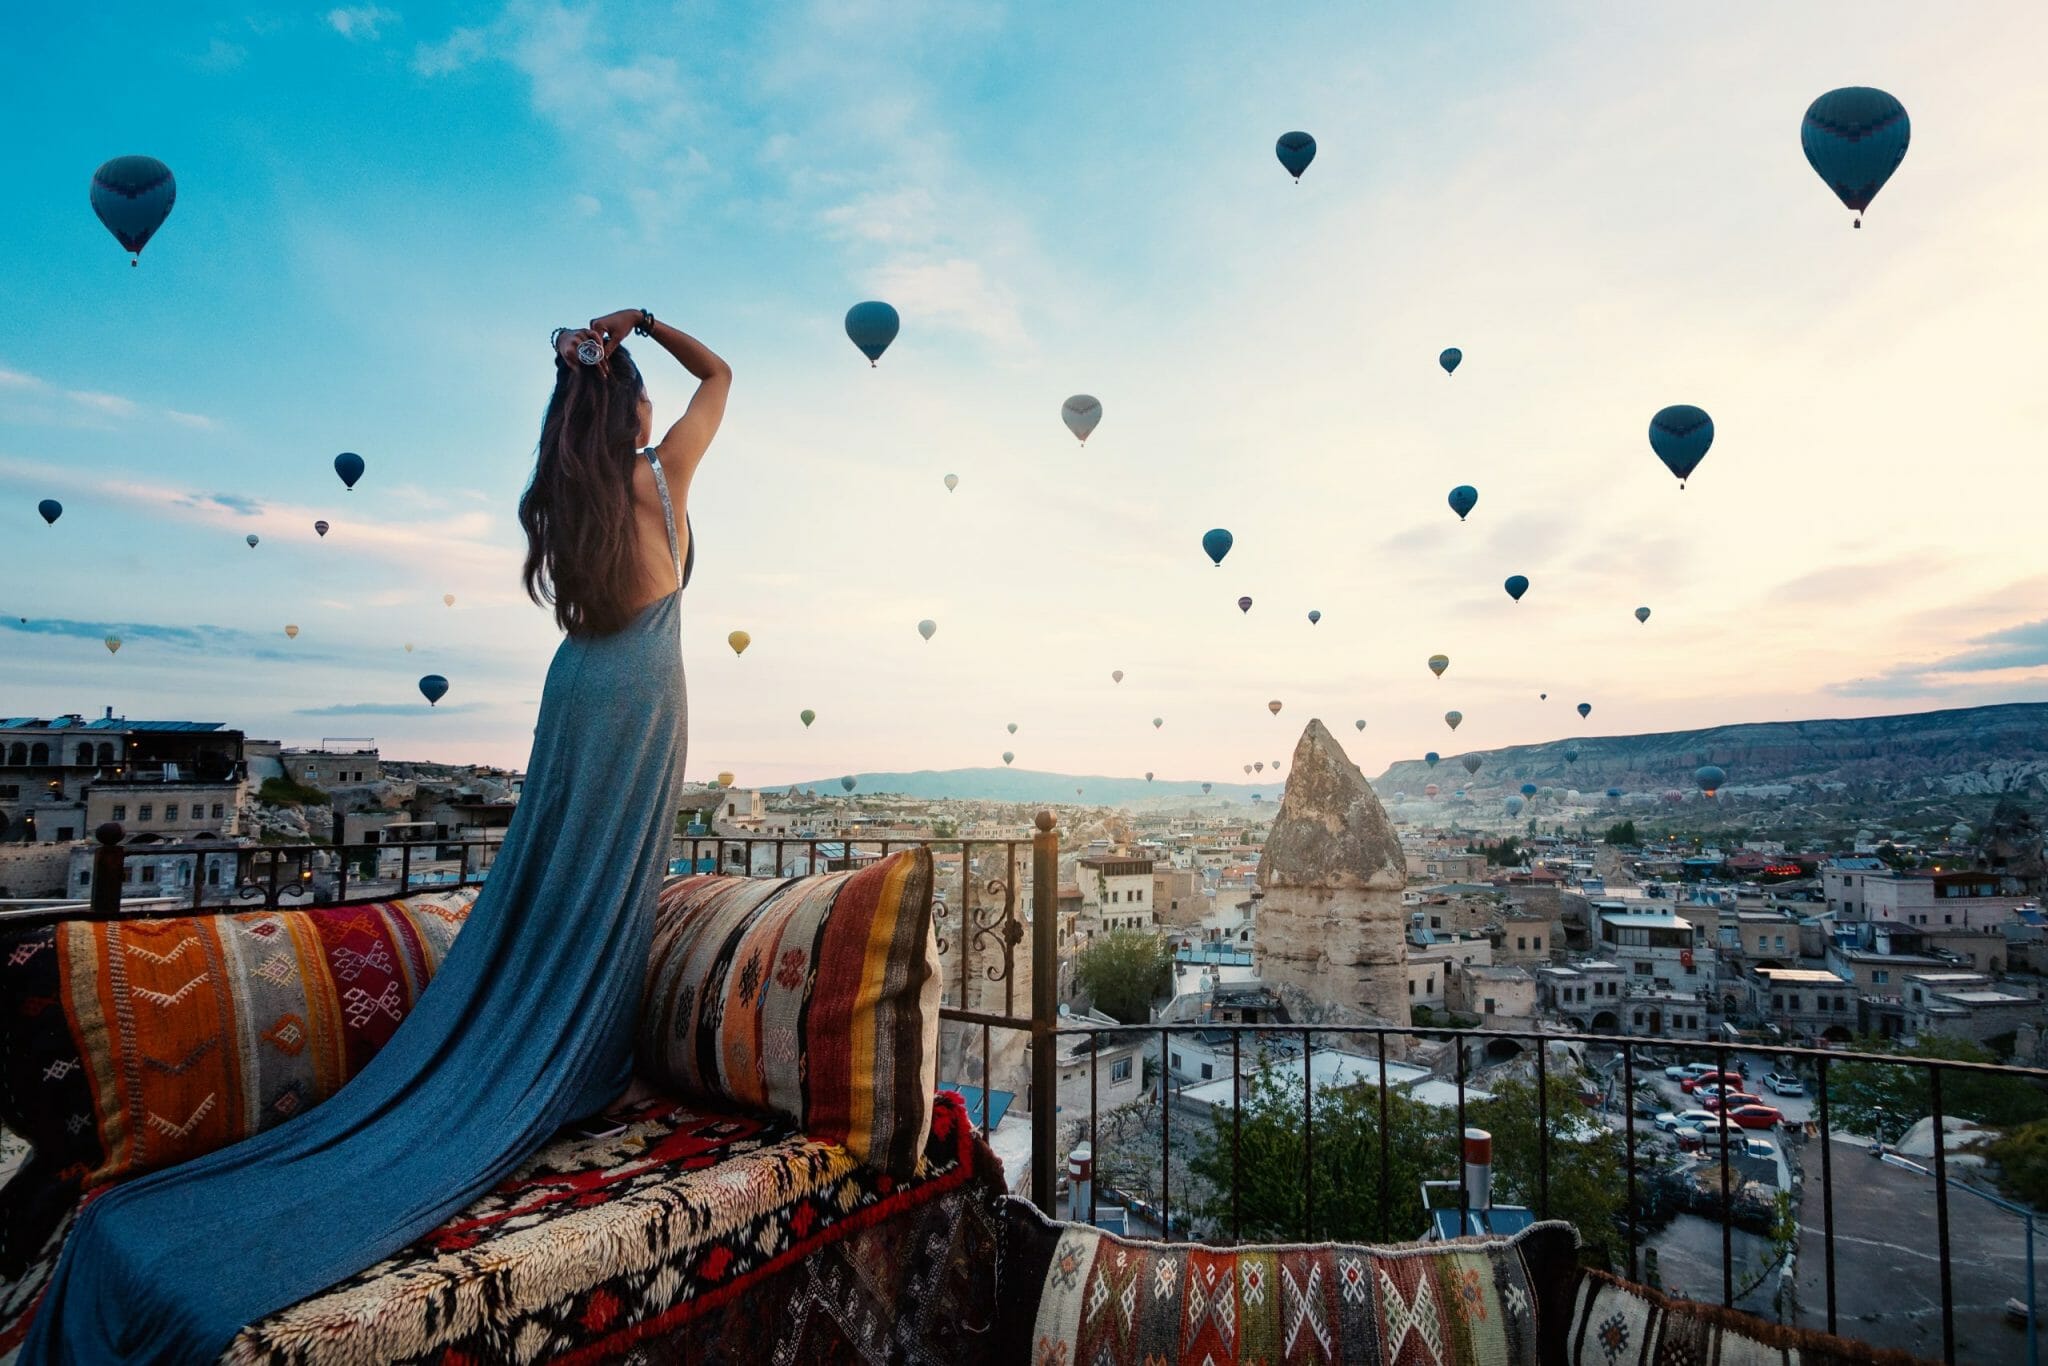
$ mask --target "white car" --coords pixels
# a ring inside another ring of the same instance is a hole
[[[1673,1117],[1680,1126],[1691,1126],[1706,1132],[1718,1132],[1723,1126],[1722,1116],[1715,1112],[1702,1109],[1694,1109],[1679,1112]],[[1732,1131],[1740,1133],[1740,1129],[1730,1121],[1727,1126]]]
[[[1694,1062],[1665,1067],[1664,1074],[1667,1079],[1681,1081],[1688,1077],[1708,1074],[1719,1070],[1714,1064]]]
[[[1803,1096],[1805,1093],[1802,1081],[1796,1075],[1774,1072],[1766,1075],[1763,1082],[1767,1088],[1778,1096]]]
[[[1676,1114],[1668,1112],[1660,1112],[1654,1116],[1654,1126],[1661,1131],[1672,1132],[1684,1126]]]

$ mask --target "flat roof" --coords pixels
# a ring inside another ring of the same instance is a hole
[[[1968,1004],[2034,1004],[2034,999],[1996,990],[1986,989],[1985,990],[1950,992],[1943,993],[1945,999]]]
[[[1603,922],[1628,927],[1655,928],[1693,928],[1691,922],[1671,913],[1630,912],[1619,914],[1603,914],[1600,918]]]

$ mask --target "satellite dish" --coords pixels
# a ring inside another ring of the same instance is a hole
[[[1071,1013],[1070,1007],[1065,1003],[1061,1003],[1058,1007],[1058,1015],[1062,1018],[1070,1017]]]

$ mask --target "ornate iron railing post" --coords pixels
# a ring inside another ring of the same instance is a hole
[[[125,857],[125,851],[121,842],[125,833],[121,824],[109,821],[97,827],[94,834],[98,844],[93,853],[90,895],[90,905],[93,916],[112,918],[120,914]]]
[[[1042,1210],[1053,1211],[1056,1181],[1058,1050],[1058,838],[1052,813],[1042,810],[1035,816],[1032,844],[1032,937],[1033,995],[1031,1021],[1032,1051],[1032,1202]]]

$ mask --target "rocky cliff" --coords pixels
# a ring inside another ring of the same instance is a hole
[[[1419,793],[1425,785],[1494,787],[1528,782],[1595,793],[1616,786],[1630,792],[1693,788],[1694,770],[1709,763],[1725,769],[1731,791],[1760,787],[1869,786],[1888,796],[2018,793],[2048,795],[2048,703],[2006,705],[1881,717],[1750,724],[1628,736],[1574,736],[1545,743],[1479,751],[1485,765],[1468,783],[1458,761],[1463,755],[1446,753],[1434,772],[1420,759],[1393,764],[1373,783],[1379,791]],[[1576,763],[1566,761],[1567,750],[1577,751]]]

